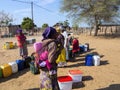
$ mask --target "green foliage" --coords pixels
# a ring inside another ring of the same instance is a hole
[[[49,26],[47,23],[44,23],[42,26],[42,28],[43,30]]]
[[[78,24],[73,24],[73,26],[72,26],[74,30],[78,30],[79,26]]]
[[[81,22],[81,20],[87,21],[85,22],[90,24],[88,25],[94,25],[96,26],[96,30],[98,29],[97,27],[100,26],[98,25],[102,23],[100,22],[107,22],[114,21],[114,22],[116,21],[116,17],[119,18],[119,14],[120,0],[62,0],[61,3],[61,12],[66,12],[68,13],[68,17],[71,17],[75,23],[77,23]]]
[[[68,20],[66,20],[63,22],[63,26],[68,27],[69,27],[69,23]]]
[[[34,28],[34,24],[32,20],[33,19],[28,18],[30,17],[25,17],[25,19],[24,17],[21,25],[23,30],[24,29],[27,30],[27,31]]]

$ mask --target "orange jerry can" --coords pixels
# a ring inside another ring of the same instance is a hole
[[[7,77],[11,75],[12,73],[12,69],[10,65],[8,64],[3,64],[5,65],[1,65],[1,66],[3,77]]]

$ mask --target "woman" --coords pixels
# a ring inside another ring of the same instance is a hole
[[[56,41],[55,41],[57,37],[57,33],[55,29],[51,27],[47,27],[43,33],[42,36],[43,36],[42,45],[43,49],[41,50],[47,50],[48,52],[48,61],[51,65],[52,66],[51,70],[55,72],[49,73],[49,71],[47,67],[40,67],[41,72],[40,75],[40,90],[59,90],[59,88],[57,80],[57,65],[56,61],[58,57],[59,53],[60,55],[61,49],[56,46],[58,46]]]
[[[64,37],[61,33],[61,30],[58,26],[56,29],[57,33],[58,31],[58,35],[57,39],[61,46],[62,50],[60,54],[57,59],[56,63],[58,64],[58,67],[63,67],[67,65],[66,60],[66,55],[64,47]]]
[[[74,38],[72,44],[73,50],[72,48],[73,57],[75,57],[76,53],[77,55],[80,49],[79,46],[79,42],[77,38]]]
[[[18,46],[20,49],[20,55],[23,59],[27,57],[28,56],[28,52],[26,40],[26,36],[23,35],[25,34],[23,34],[21,29],[19,30],[17,30],[17,34],[16,37],[18,42]]]
[[[69,58],[69,54],[68,50],[69,48],[68,35],[67,30],[66,32],[65,28],[62,28],[62,34],[64,37],[64,46],[66,54],[66,59],[68,62]]]

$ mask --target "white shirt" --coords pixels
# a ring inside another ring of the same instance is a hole
[[[64,37],[65,38],[64,43],[64,47],[66,48],[67,43],[68,35],[67,31],[64,31],[62,34]]]

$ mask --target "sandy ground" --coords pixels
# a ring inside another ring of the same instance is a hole
[[[72,69],[80,69],[83,73],[83,75],[82,82],[74,84],[73,85],[73,90],[120,90],[120,39],[118,38],[95,38],[90,36],[80,35],[79,36],[79,40],[81,44],[88,43],[89,43],[90,47],[90,50],[87,52],[83,54],[82,54],[78,57],[75,58],[77,59],[73,61],[75,62],[68,62],[68,66],[64,68],[59,68],[58,71],[58,76],[68,75],[68,71]],[[33,75],[28,68],[18,72],[6,78],[0,78],[0,90],[39,90],[39,74],[37,75]],[[10,41],[16,42],[16,40],[15,38],[11,38],[1,39],[0,37],[0,65],[14,61],[21,58],[19,56],[18,48],[16,49],[6,50],[2,49],[2,46],[5,42]],[[96,53],[100,55],[101,57],[101,59],[100,66],[90,66],[92,67],[86,66],[84,65],[85,61],[85,55],[88,53]],[[38,36],[30,36],[26,38],[30,39],[28,38],[34,38],[38,41],[40,41],[41,40],[40,35]],[[29,54],[29,55],[34,51],[32,45],[30,46],[28,46]]]

